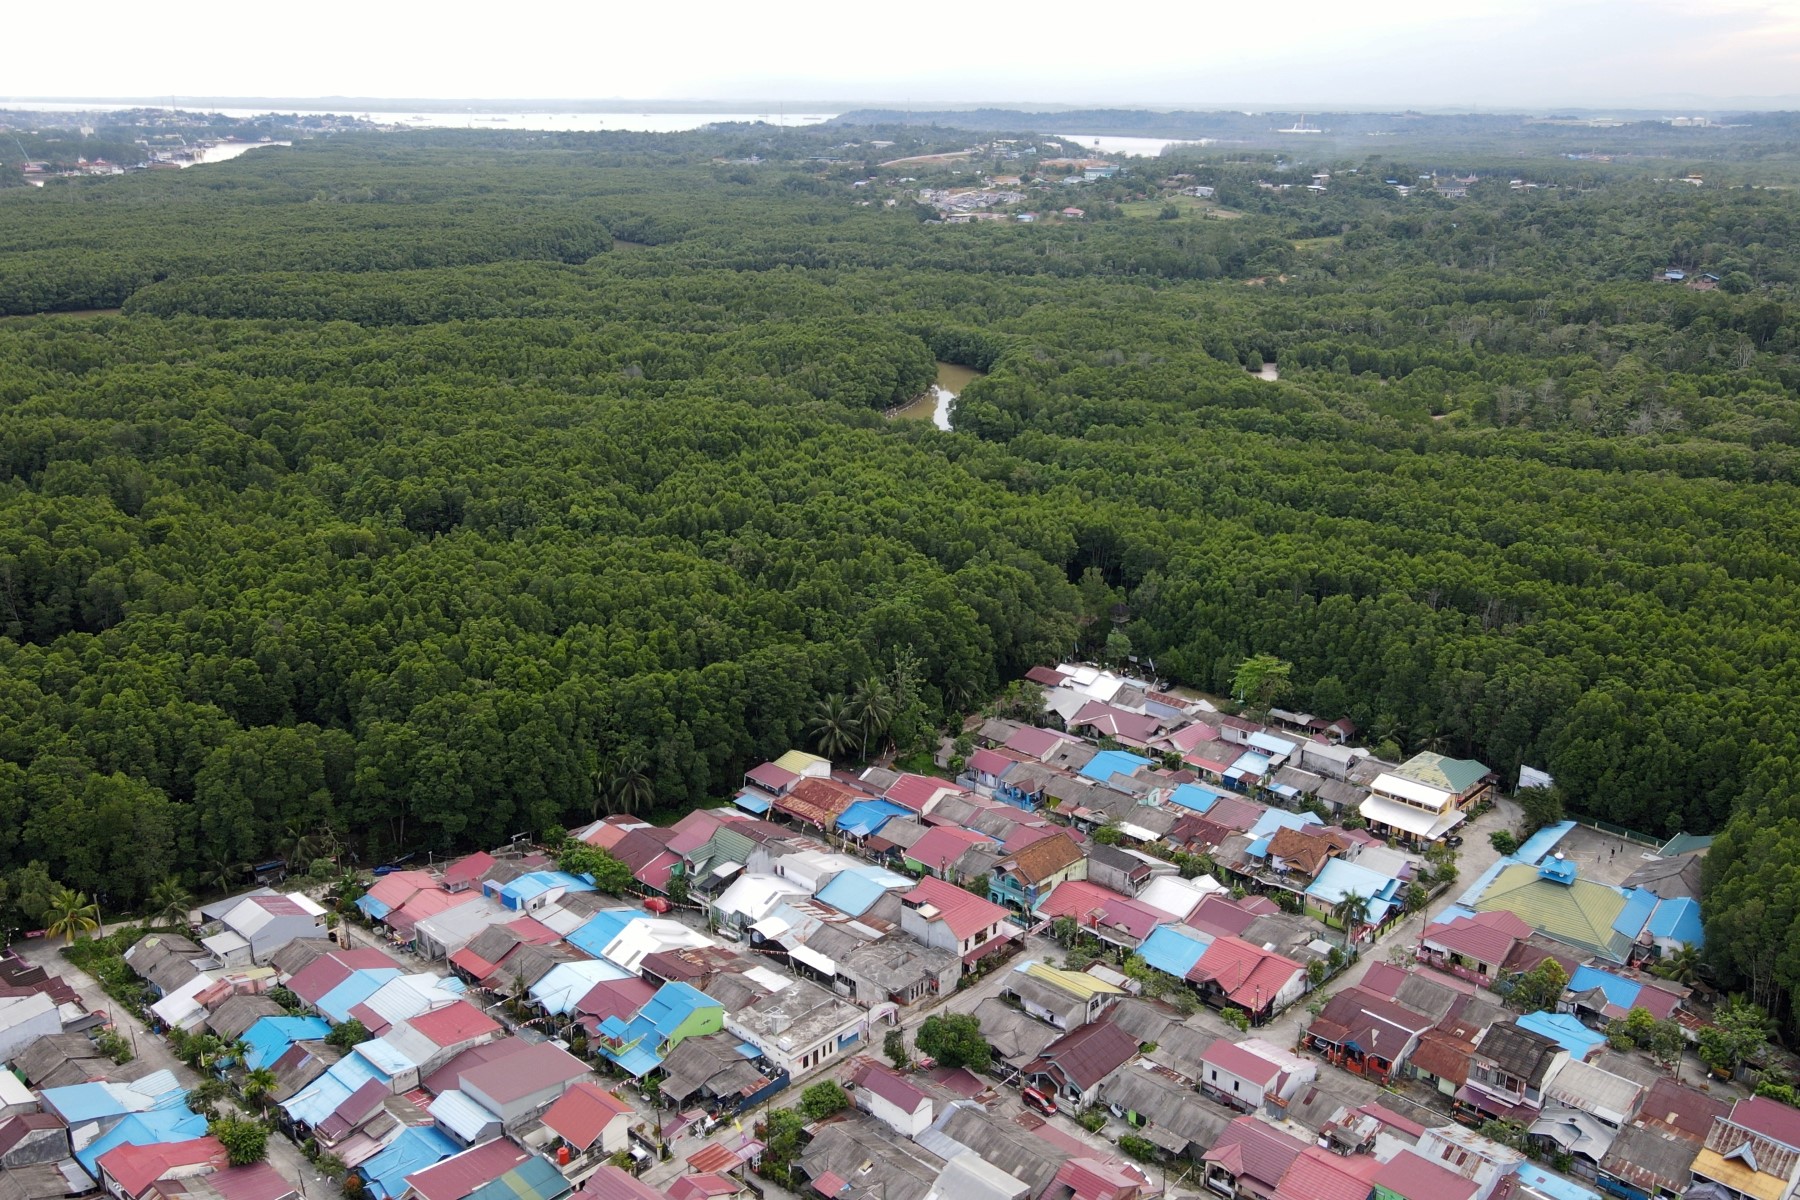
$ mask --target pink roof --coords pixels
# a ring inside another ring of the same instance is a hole
[[[1037,759],[1042,760],[1063,744],[1080,740],[1062,732],[1046,728],[1022,726],[1004,741],[1005,749]]]
[[[975,895],[954,884],[928,876],[919,880],[916,886],[902,897],[903,903],[910,905],[929,904],[935,906],[941,918],[959,940],[970,937],[992,925],[1006,921],[1010,914],[1008,909]]]
[[[1000,849],[1008,853],[1015,852],[1047,837],[1053,836],[1060,832],[1070,832],[1059,827],[1016,823],[1008,831]]]
[[[581,1151],[585,1151],[599,1139],[606,1128],[617,1116],[633,1114],[634,1108],[593,1082],[581,1081],[575,1084],[545,1111],[542,1119],[547,1126]]]
[[[503,924],[503,928],[516,935],[523,943],[533,945],[549,945],[560,941],[561,937],[556,932],[534,918],[523,916]]]
[[[1080,924],[1091,925],[1093,919],[1101,914],[1108,903],[1128,899],[1123,895],[1101,885],[1083,880],[1068,880],[1060,883],[1038,903],[1036,911],[1041,917],[1050,918],[1065,916],[1075,918]]]
[[[1479,1190],[1477,1183],[1428,1159],[1409,1150],[1403,1150],[1375,1173],[1370,1182],[1407,1200],[1470,1200]]]
[[[657,989],[642,978],[631,978],[597,982],[576,1004],[575,1009],[578,1013],[603,1020],[611,1015],[628,1022],[654,996]]]
[[[655,891],[666,891],[674,869],[682,860],[679,856],[667,850],[663,850],[648,862],[634,872],[634,880]]]
[[[799,775],[772,762],[766,762],[746,772],[746,778],[768,791],[778,793],[790,787],[800,779]]]
[[[614,814],[593,825],[582,839],[585,843],[603,849],[611,850],[630,833],[648,825],[640,819],[623,814]]]
[[[1216,726],[1200,721],[1194,721],[1170,733],[1167,737],[1169,744],[1183,754],[1191,751],[1202,742],[1217,740],[1219,732]]]
[[[883,798],[916,812],[924,813],[943,791],[956,791],[961,790],[948,781],[911,773],[901,775],[886,791]]]
[[[1119,1165],[1084,1155],[1066,1160],[1058,1170],[1054,1178],[1055,1182],[1068,1186],[1075,1200],[1106,1200],[1132,1193],[1142,1186],[1142,1181]]]
[[[501,1061],[484,1063],[463,1075],[463,1087],[474,1087],[497,1103],[505,1104],[558,1084],[576,1080],[589,1073],[586,1064],[550,1042],[534,1043]]]
[[[508,1037],[496,1041],[480,1044],[458,1053],[444,1066],[422,1081],[426,1089],[435,1094],[460,1087],[463,1078],[482,1065],[505,1061],[524,1052],[531,1045],[516,1037]]]
[[[447,887],[460,884],[474,884],[489,870],[495,865],[496,861],[492,855],[481,850],[458,860],[446,869],[442,882]]]
[[[1800,1148],[1800,1110],[1765,1097],[1753,1097],[1736,1102],[1729,1119],[1732,1123],[1768,1137],[1789,1147]]]
[[[975,772],[995,776],[1001,776],[1019,761],[992,749],[982,748],[974,751],[968,759],[969,768]]]
[[[1228,898],[1216,894],[1205,896],[1184,921],[1189,926],[1217,936],[1234,936],[1242,933],[1256,919],[1256,915]]]
[[[683,856],[707,842],[721,825],[727,823],[722,810],[697,810],[685,815],[670,828],[674,835],[668,843],[668,850]]]
[[[921,1104],[929,1101],[930,1095],[897,1073],[879,1064],[871,1064],[856,1084],[887,1101],[903,1112],[910,1114],[916,1112]]]
[[[707,1197],[734,1195],[743,1189],[742,1185],[728,1176],[711,1172],[681,1176],[666,1185],[666,1195],[672,1200],[703,1200]]]
[[[1252,1010],[1258,1010],[1273,1002],[1277,995],[1303,968],[1298,963],[1232,936],[1215,938],[1187,977],[1192,981],[1215,983],[1233,1003]]]
[[[1458,917],[1447,923],[1428,926],[1421,939],[1434,946],[1492,965],[1502,964],[1515,945],[1531,933],[1531,928],[1511,912],[1497,911],[1472,917]],[[1485,920],[1481,918],[1502,918],[1498,920]]]
[[[383,922],[398,932],[411,932],[419,921],[480,898],[480,892],[473,890],[454,893],[446,891],[422,891],[416,894],[402,906],[389,912]]]
[[[1156,718],[1118,708],[1100,701],[1090,701],[1068,722],[1072,728],[1089,727],[1122,740],[1143,744],[1154,737],[1161,724]]]
[[[1267,1087],[1276,1081],[1283,1069],[1280,1064],[1272,1062],[1229,1040],[1221,1038],[1213,1043],[1201,1057],[1202,1063],[1229,1073],[1263,1088]]]
[[[410,1018],[407,1023],[412,1029],[440,1047],[447,1047],[499,1032],[501,1025],[466,1001],[460,1000],[451,1004]]]
[[[1371,1102],[1362,1106],[1354,1111],[1372,1117],[1389,1127],[1416,1139],[1424,1134],[1425,1126],[1409,1119],[1379,1104]]]
[[[575,1195],[590,1200],[665,1200],[663,1193],[649,1186],[626,1171],[609,1163],[605,1163],[592,1175]]]
[[[933,827],[910,848],[904,852],[906,857],[933,870],[941,870],[954,862],[972,846],[996,844],[982,834],[955,826],[944,825]]]
[[[530,1157],[527,1152],[506,1138],[498,1138],[405,1177],[405,1182],[425,1200],[462,1200],[479,1187],[498,1178]]]
[[[1204,817],[1208,820],[1239,832],[1246,832],[1268,811],[1264,806],[1233,796],[1221,796]]]
[[[1276,1193],[1276,1200],[1368,1200],[1372,1190],[1372,1178],[1382,1164],[1370,1156],[1345,1157],[1329,1153],[1315,1146],[1309,1146],[1293,1163],[1282,1179]],[[1442,1194],[1441,1200],[1450,1200],[1449,1194]],[[1440,1200],[1435,1194],[1431,1200]]]
[[[372,947],[359,947],[352,949],[334,950],[316,959],[291,978],[286,986],[308,1004],[316,1002],[348,977],[355,970],[370,968],[399,968],[400,964],[380,950]]]
[[[420,869],[395,872],[375,880],[367,892],[370,897],[392,908],[401,906],[418,891],[440,889],[439,881],[428,872]]]
[[[296,1189],[273,1165],[265,1161],[242,1167],[230,1167],[213,1173],[205,1178],[206,1185],[224,1200],[278,1200],[295,1194]]]
[[[1292,1164],[1306,1148],[1306,1144],[1281,1132],[1253,1116],[1242,1116],[1232,1120],[1213,1147],[1204,1154],[1203,1161],[1221,1163],[1234,1174],[1252,1179],[1270,1187],[1276,1186]]]
[[[136,1197],[171,1170],[210,1163],[216,1167],[226,1166],[226,1150],[217,1138],[207,1136],[187,1141],[141,1145],[123,1144],[99,1156],[98,1164],[130,1197]]]

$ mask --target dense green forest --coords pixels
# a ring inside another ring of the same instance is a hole
[[[1034,664],[1123,635],[1169,679],[1220,690],[1245,654],[1270,651],[1293,662],[1297,706],[1355,717],[1376,744],[1477,756],[1510,781],[1523,763],[1550,768],[1577,810],[1657,834],[1721,831],[1708,914],[1720,976],[1800,985],[1800,748],[1800,504],[1800,242],[1797,198],[1782,188],[1694,187],[1614,165],[1486,159],[1467,199],[1395,192],[1411,161],[1340,162],[1328,192],[1263,188],[1297,169],[1267,156],[1171,157],[1042,200],[1052,212],[1078,193],[1095,220],[953,225],[930,222],[913,189],[998,164],[1029,175],[1031,159],[960,163],[907,183],[841,132],[731,128],[687,135],[353,134],[184,172],[65,182],[1,196],[0,409],[0,863],[15,921],[33,922],[52,878],[132,907],[168,876],[219,887],[249,862],[338,841],[364,857],[475,846],[590,816],[629,769],[664,815],[726,797],[746,767],[807,738],[823,697],[889,677],[909,692],[903,751]],[[937,359],[985,371],[956,404],[954,434],[880,414],[929,383]],[[1719,277],[1711,291],[1651,279],[1671,266]],[[1217,188],[1217,203],[1171,203],[1195,179]]]

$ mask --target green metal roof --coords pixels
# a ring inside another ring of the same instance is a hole
[[[1491,772],[1486,765],[1473,760],[1455,759],[1429,752],[1421,752],[1398,767],[1395,773],[1423,784],[1458,794],[1463,794]]]
[[[1521,864],[1508,867],[1501,871],[1473,906],[1479,912],[1502,910],[1510,912],[1552,938],[1599,953],[1615,961],[1624,961],[1629,954],[1631,939],[1613,929],[1626,903],[1624,895],[1611,887],[1579,878],[1566,885],[1542,879],[1536,867]]]
[[[1669,858],[1696,851],[1708,850],[1714,839],[1710,836],[1704,836],[1682,833],[1672,838],[1657,851],[1662,857]]]

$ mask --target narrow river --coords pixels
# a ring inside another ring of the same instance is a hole
[[[980,376],[981,372],[951,363],[939,362],[936,381],[929,390],[908,404],[891,412],[892,419],[909,420],[930,419],[937,428],[947,431],[951,429],[951,405],[959,393],[972,380]]]

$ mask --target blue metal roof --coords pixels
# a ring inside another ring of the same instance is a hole
[[[1248,832],[1248,836],[1255,838],[1270,836],[1282,828],[1299,829],[1309,826],[1323,826],[1323,820],[1311,812],[1291,812],[1279,809],[1266,809],[1258,818]]]
[[[594,958],[600,958],[605,947],[612,942],[630,921],[648,918],[648,913],[638,909],[625,907],[604,910],[595,914],[590,920],[565,937],[567,943]]]
[[[321,997],[315,1007],[335,1024],[349,1019],[351,1009],[364,1001],[379,988],[402,974],[398,968],[365,968],[354,971],[334,988]]]
[[[353,1048],[353,1054],[366,1060],[373,1069],[390,1078],[423,1065],[414,1061],[385,1038],[369,1039]]]
[[[130,1115],[102,1135],[75,1152],[75,1157],[89,1174],[98,1177],[97,1160],[107,1152],[121,1145],[145,1146],[182,1142],[205,1136],[207,1124],[205,1117],[181,1107],[160,1109]]]
[[[1265,755],[1252,751],[1246,751],[1235,760],[1227,774],[1233,774],[1237,777],[1252,775],[1260,776],[1266,773],[1270,765],[1270,759]]]
[[[368,1184],[371,1194],[381,1200],[392,1200],[407,1191],[405,1177],[429,1167],[458,1152],[462,1148],[434,1126],[411,1126],[404,1129],[394,1141],[362,1163],[357,1169]]]
[[[1174,804],[1203,814],[1209,811],[1223,795],[1213,789],[1200,784],[1189,783],[1180,785],[1169,795],[1168,800]]]
[[[1665,899],[1658,903],[1649,921],[1649,929],[1654,938],[1673,940],[1689,946],[1699,947],[1705,942],[1699,901],[1689,898]]]
[[[1640,983],[1586,965],[1576,967],[1567,985],[1570,992],[1583,993],[1597,988],[1603,991],[1608,1002],[1624,1009],[1631,1008],[1642,988]]]
[[[1290,755],[1298,749],[1297,743],[1258,732],[1251,734],[1247,740],[1250,746],[1271,756]]]
[[[517,907],[519,903],[524,903],[559,887],[572,892],[587,892],[596,890],[595,885],[583,878],[566,872],[549,870],[530,872],[517,877],[502,886],[499,890],[501,896],[510,902],[507,907]]]
[[[756,789],[747,788],[734,797],[734,804],[738,807],[754,814],[759,815],[768,812],[772,805],[772,798]]]
[[[392,910],[392,906],[378,899],[371,894],[366,893],[355,901],[356,907],[373,920],[381,920]]]
[[[1515,1173],[1521,1182],[1540,1192],[1551,1200],[1602,1200],[1602,1195],[1593,1189],[1558,1175],[1554,1175],[1533,1163],[1523,1162],[1518,1167]]]
[[[1314,880],[1306,889],[1306,894],[1328,907],[1336,905],[1348,893],[1353,891],[1374,901],[1392,900],[1400,885],[1398,879],[1354,862],[1334,858],[1328,860]],[[1371,921],[1378,920],[1371,914]]]
[[[889,889],[906,885],[909,881],[893,872],[877,869],[853,869],[841,872],[816,894],[816,899],[850,916],[861,916],[879,900]]]
[[[247,1030],[243,1039],[249,1046],[245,1064],[252,1070],[270,1066],[296,1042],[306,1040],[323,1040],[330,1031],[330,1024],[321,1017],[271,1016],[260,1019]]]
[[[1606,1037],[1584,1025],[1573,1014],[1556,1014],[1539,1011],[1520,1016],[1516,1021],[1517,1025],[1551,1039],[1569,1051],[1574,1058],[1583,1059],[1596,1048],[1606,1043]]]
[[[894,817],[910,815],[911,810],[887,800],[874,799],[853,802],[837,819],[836,826],[841,831],[857,837],[865,837],[876,833],[882,825]]]
[[[1625,892],[1626,903],[1613,925],[1613,931],[1631,939],[1636,939],[1649,921],[1659,902],[1659,897],[1646,889],[1639,888]]]
[[[1157,927],[1136,951],[1150,967],[1178,978],[1185,978],[1208,949],[1212,940],[1195,930],[1180,926],[1162,925]]]
[[[1515,856],[1519,861],[1534,865],[1553,851],[1562,838],[1576,827],[1576,821],[1565,821],[1538,830],[1516,851]]]
[[[101,1081],[42,1089],[42,1099],[71,1125],[118,1115],[137,1110],[137,1104],[115,1093],[113,1088]]]
[[[548,1012],[557,1015],[568,1013],[598,982],[631,978],[631,973],[605,960],[594,959],[557,964],[529,989],[529,995]]]
[[[1143,767],[1153,765],[1152,760],[1130,752],[1121,750],[1107,750],[1099,753],[1080,769],[1080,774],[1088,779],[1103,783],[1107,782],[1115,774],[1131,775]]]

